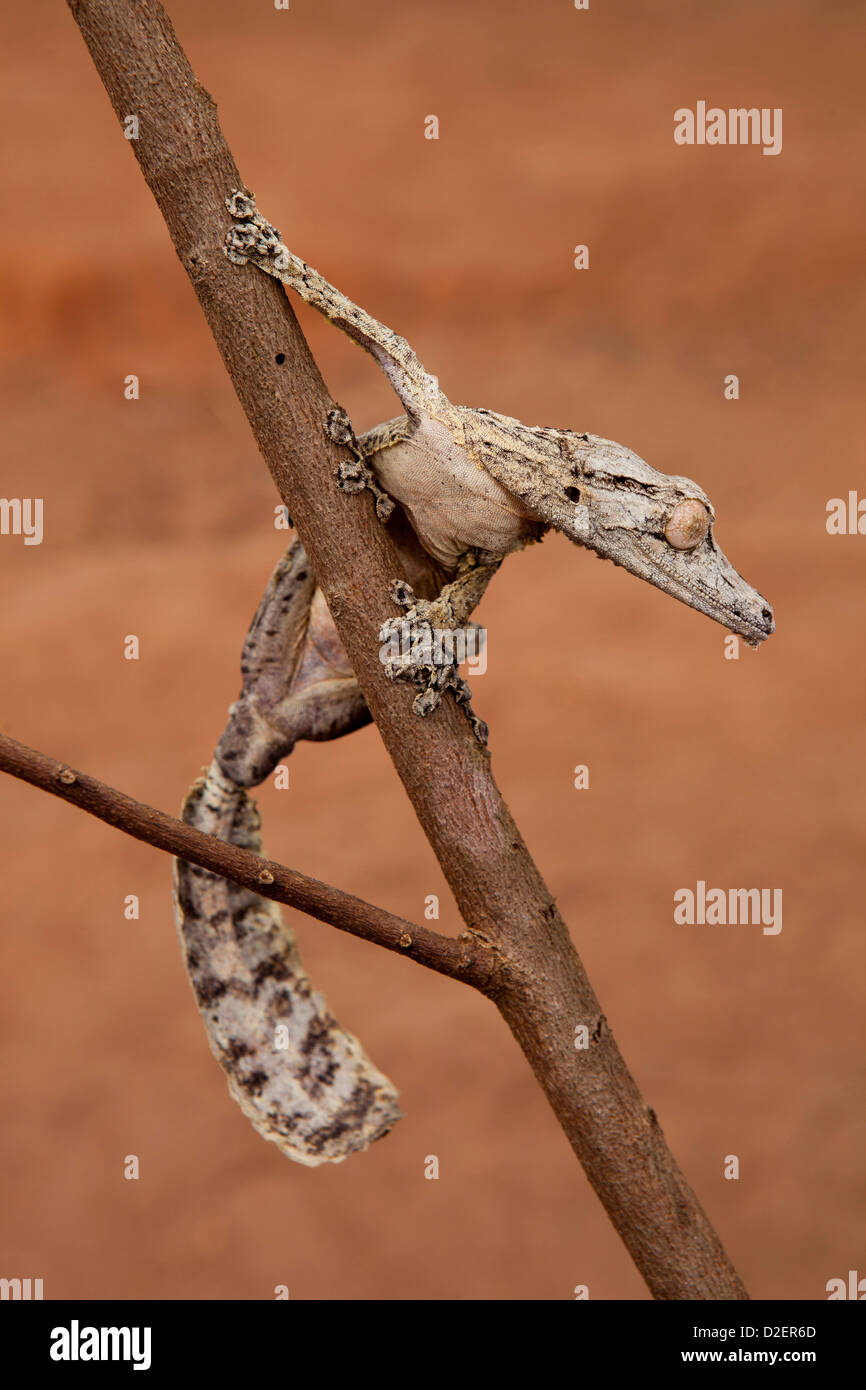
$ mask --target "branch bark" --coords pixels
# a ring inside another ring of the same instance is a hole
[[[73,805],[130,836],[237,883],[266,898],[297,909],[340,930],[410,958],[438,972],[484,989],[492,974],[484,955],[470,938],[450,938],[413,923],[304,874],[201,831],[179,819],[136,800],[98,780],[0,733],[0,769]]]
[[[332,403],[282,289],[250,268],[232,267],[222,255],[222,241],[228,222],[223,199],[243,184],[218,124],[214,102],[197,81],[158,0],[67,0],[118,115],[138,114],[141,138],[129,142],[165,219],[282,499],[289,507],[379,731],[457,900],[471,939],[494,950],[501,966],[491,996],[523,1050],[585,1172],[655,1297],[662,1299],[740,1299],[748,1297],[705,1214],[666,1145],[660,1126],[626,1067],[557,909],[493,780],[488,754],[477,745],[463,714],[449,701],[423,723],[410,711],[411,694],[386,680],[378,657],[378,627],[393,611],[387,597],[390,581],[402,572],[395,549],[366,497],[348,500],[336,490],[335,468],[343,453],[327,440],[324,423]],[[587,1024],[593,1042],[585,1052],[573,1046],[575,1024]],[[262,210],[277,215],[266,197]]]

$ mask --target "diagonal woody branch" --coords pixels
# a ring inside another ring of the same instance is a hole
[[[191,281],[280,495],[290,510],[382,738],[456,898],[470,936],[494,949],[502,965],[492,996],[531,1065],[591,1183],[654,1295],[662,1299],[740,1299],[748,1297],[705,1214],[667,1147],[659,1125],[626,1067],[557,909],[492,778],[488,754],[479,747],[462,713],[450,702],[424,722],[412,714],[405,689],[387,682],[378,659],[378,629],[392,609],[386,597],[391,579],[403,572],[388,533],[377,523],[367,496],[348,501],[336,491],[335,468],[342,454],[325,436],[324,421],[332,403],[282,290],[251,269],[234,268],[222,257],[226,195],[243,184],[219,127],[213,101],[198,83],[158,0],[68,0],[118,117],[138,114],[141,138],[131,143]],[[574,1049],[574,1028],[586,1023],[593,1041],[586,1051]]]

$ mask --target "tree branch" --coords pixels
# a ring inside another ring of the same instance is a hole
[[[153,191],[270,470],[313,565],[376,724],[458,903],[472,939],[493,946],[503,966],[492,996],[522,1049],[598,1195],[654,1295],[663,1299],[741,1299],[747,1296],[711,1225],[667,1147],[654,1113],[646,1104],[623,1061],[565,926],[492,777],[488,755],[478,745],[462,712],[449,700],[423,723],[411,711],[411,695],[385,679],[378,657],[378,626],[394,612],[387,597],[391,580],[403,572],[386,530],[376,522],[368,496],[347,500],[335,487],[335,467],[344,453],[327,440],[324,421],[332,403],[281,287],[251,269],[231,266],[221,252],[228,221],[223,200],[242,183],[218,125],[214,103],[199,84],[158,0],[68,0],[118,117],[138,114],[141,138],[129,142]],[[575,1025],[587,1024],[592,1044],[583,1052],[574,1047]],[[277,210],[263,197],[262,209],[279,221]]]
[[[130,836],[237,883],[266,898],[297,909],[354,936],[406,956],[438,972],[484,989],[493,973],[482,952],[469,938],[449,938],[399,917],[329,885],[197,829],[176,818],[136,800],[102,782],[0,733],[0,770],[56,796]]]

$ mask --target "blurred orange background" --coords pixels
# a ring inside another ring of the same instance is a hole
[[[488,672],[474,681],[475,707],[490,724],[494,773],[564,914],[628,1062],[753,1296],[813,1300],[863,1259],[864,537],[827,535],[826,501],[863,487],[864,8],[770,0],[697,6],[678,0],[521,4],[294,1],[290,10],[224,0],[170,0],[169,11],[247,182],[293,249],[410,342],[453,400],[620,440],[663,471],[693,476],[715,501],[721,547],[776,609],[778,632],[760,651],[725,660],[723,629],[556,536],[506,563],[478,613],[488,628]],[[490,1004],[457,985],[290,912],[312,979],[400,1089],[406,1119],[369,1153],[317,1172],[291,1165],[247,1127],[208,1051],[174,937],[169,859],[21,783],[0,780],[0,986],[2,1026],[0,1276],[43,1277],[46,1297],[270,1299],[280,1283],[297,1299],[569,1299],[579,1283],[596,1299],[649,1297],[504,1025]],[[174,812],[222,730],[248,622],[287,537],[273,529],[274,492],[186,278],[65,4],[7,8],[0,20],[5,188],[2,312],[3,496],[44,498],[44,544],[0,536],[0,728],[152,804]],[[298,747],[287,792],[259,790],[269,854],[417,921],[429,893],[441,894],[441,930],[460,930],[456,908],[373,727],[330,745]],[[330,387],[361,431],[398,408],[372,361],[302,305],[299,314]],[[784,109],[783,152],[674,145],[672,113],[696,103]],[[673,892],[697,883],[783,889],[784,930],[674,926]],[[126,634],[140,636],[141,660],[122,659]],[[590,790],[572,788],[575,764],[590,766]],[[124,920],[124,897],[140,895],[141,920]],[[140,1181],[123,1180],[125,1155],[139,1155]],[[590,246],[590,270],[573,269],[575,245]],[[123,399],[126,374],[140,376],[140,400]],[[740,1181],[722,1177],[727,1154],[740,1156]],[[726,374],[739,375],[740,400],[723,398]],[[424,1180],[426,1155],[439,1156],[440,1180]],[[423,138],[427,115],[439,116],[440,139]]]

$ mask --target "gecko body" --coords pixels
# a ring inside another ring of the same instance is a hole
[[[291,288],[374,357],[402,402],[406,414],[368,433],[363,448],[353,439],[358,463],[348,490],[358,490],[365,477],[376,495],[380,517],[388,516],[381,494],[399,501],[426,552],[454,577],[436,600],[417,600],[407,584],[394,585],[392,596],[408,613],[382,625],[386,638],[398,623],[457,625],[465,621],[502,559],[552,528],[714,620],[756,647],[775,630],[770,604],[732,567],[714,537],[715,512],[707,494],[691,478],[661,473],[625,446],[589,433],[533,425],[487,410],[454,405],[440,389],[438,378],[427,372],[407,342],[350,300],[284,245],[277,230],[260,215],[249,192],[236,192],[226,202],[235,221],[226,239],[226,255],[237,264],[251,263]],[[414,671],[404,665],[385,670],[393,678],[412,678],[419,689],[414,708],[423,715],[435,708],[445,687],[462,697],[460,681],[422,665]],[[347,421],[342,426],[346,441],[352,439]]]
[[[727,560],[714,539],[715,510],[705,492],[689,478],[661,473],[622,445],[591,434],[527,425],[491,411],[453,405],[404,340],[366,313],[287,249],[246,192],[226,200],[235,222],[226,239],[226,254],[234,263],[250,263],[284,282],[374,356],[402,402],[404,413],[357,438],[345,413],[337,406],[327,416],[326,431],[351,452],[336,474],[344,492],[372,491],[378,516],[391,524],[405,573],[390,590],[403,615],[383,621],[379,640],[400,639],[400,655],[383,660],[386,676],[415,685],[414,711],[427,716],[449,690],[465,708],[482,743],[487,729],[474,714],[453,654],[440,663],[430,652],[454,649],[433,640],[437,633],[466,623],[503,558],[554,529],[758,645],[775,630],[772,609]],[[255,1128],[294,1160],[309,1165],[339,1161],[385,1134],[399,1116],[396,1091],[314,991],[276,905],[201,869],[176,861],[175,904],[187,969],[210,1043],[236,1100]],[[196,827],[261,853],[257,813],[246,790],[264,780],[300,739],[334,739],[370,721],[365,701],[302,546],[296,540],[277,567],[251,625],[242,656],[243,687],[209,767],[184,802],[184,818]],[[410,582],[417,559],[401,540],[395,501],[446,581],[436,598],[418,597]]]

